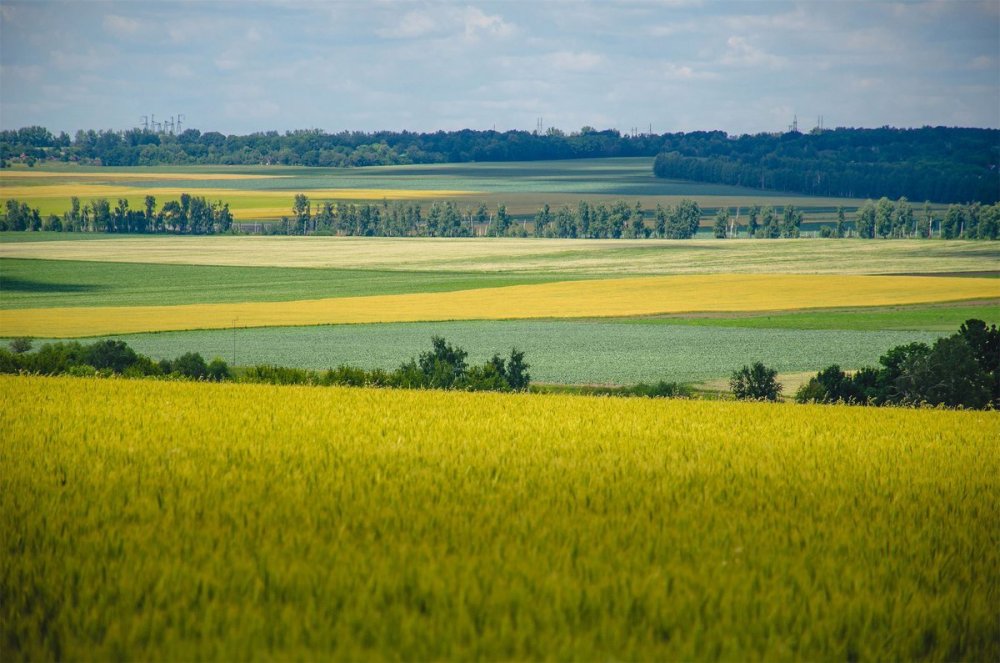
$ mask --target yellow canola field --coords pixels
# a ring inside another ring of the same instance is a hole
[[[68,179],[93,181],[138,180],[152,180],[156,181],[175,180],[244,180],[277,179],[291,177],[290,175],[270,175],[239,173],[227,173],[223,172],[209,173],[149,172],[120,171],[110,170],[104,172],[82,171],[46,171],[24,170],[5,170],[0,176],[0,183],[4,180]]]
[[[161,204],[172,197],[176,198],[185,193],[230,203],[232,207],[238,207],[242,199],[285,201],[291,201],[295,192],[284,190],[255,190],[215,188],[158,187],[154,189],[108,184],[89,183],[85,184],[56,184],[9,186],[0,186],[0,195],[17,199],[39,200],[53,198],[68,198],[74,196],[81,198],[81,204],[87,204],[93,198],[105,198],[112,202],[117,198],[142,197],[148,194],[154,195]],[[326,189],[310,189],[307,193],[314,204],[324,200],[388,200],[441,198],[471,194],[476,192],[459,190],[432,190],[353,188],[330,188]],[[291,202],[282,208],[282,213],[289,214]]]
[[[258,302],[164,306],[55,308],[4,310],[0,313],[0,334],[7,336],[71,337],[158,331],[243,327],[291,326],[329,324],[453,320],[612,317],[694,312],[782,311],[817,308],[897,305],[1000,297],[1000,281],[995,279],[942,277],[706,274],[562,282],[446,292],[335,298],[278,302]]]
[[[688,401],[0,376],[0,635],[6,660],[866,660],[997,661],[1000,653],[997,607],[1000,603],[1000,417],[997,413]]]

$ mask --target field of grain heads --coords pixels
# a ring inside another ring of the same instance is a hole
[[[1000,556],[995,539],[1000,510],[1000,419],[995,413],[352,389],[58,378],[1,377],[0,382],[0,608],[3,650],[9,659],[491,658],[658,659],[728,658],[997,660],[1000,650],[996,607],[1000,602]]]

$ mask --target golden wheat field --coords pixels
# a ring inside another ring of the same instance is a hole
[[[444,292],[319,299],[282,302],[259,302],[157,306],[9,309],[0,311],[0,327],[7,336],[67,337],[173,330],[227,328],[238,322],[243,327],[288,326],[322,324],[451,320],[607,317],[689,312],[774,311],[850,306],[876,306],[1000,297],[1000,280],[984,278],[796,275],[728,275],[714,274],[573,281]]]
[[[5,660],[480,659],[705,659],[996,660],[1000,653],[1000,551],[995,542],[1000,513],[1000,417],[997,413],[518,395],[0,376],[0,626]]]

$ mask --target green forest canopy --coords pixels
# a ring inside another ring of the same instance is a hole
[[[915,201],[995,203],[1000,199],[1000,130],[944,127],[815,130],[807,134],[796,132],[731,136],[722,131],[624,135],[616,130],[597,131],[590,126],[569,134],[553,128],[544,133],[516,131],[361,132],[328,133],[318,130],[230,135],[189,129],[177,134],[135,129],[124,131],[78,131],[74,137],[38,126],[0,132],[0,166],[17,160],[32,165],[40,159],[110,166],[137,166],[197,164],[238,165],[267,164],[336,167],[484,161],[523,161],[658,155],[653,169],[656,176],[828,196],[908,198]]]

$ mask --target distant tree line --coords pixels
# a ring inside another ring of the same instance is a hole
[[[523,131],[462,131],[424,133],[406,132],[351,132],[329,133],[319,130],[300,130],[282,133],[272,131],[241,135],[232,135],[188,129],[176,135],[139,129],[123,131],[78,131],[72,139],[65,132],[54,135],[45,127],[34,126],[0,132],[0,164],[6,165],[15,160],[32,165],[41,159],[109,166],[137,166],[203,164],[224,165],[287,165],[337,167],[480,161],[509,161],[638,156],[653,156],[662,150],[669,135],[624,135],[616,130],[599,131],[589,126],[568,135],[554,127],[543,133]]]
[[[942,218],[935,218],[929,203],[924,203],[922,213],[917,213],[905,197],[894,202],[884,197],[875,202],[869,200],[856,211],[854,227],[858,236],[864,238],[927,238],[937,236],[946,239],[985,239],[996,240],[1000,234],[1000,203],[985,206],[977,202],[966,205],[951,204]],[[838,221],[838,226],[822,234],[836,237],[840,226]]]
[[[654,161],[654,174],[664,178],[689,180],[836,197],[900,197],[944,203],[977,202],[988,204],[1000,201],[1000,130],[934,127],[899,129],[884,127],[879,129],[840,129],[798,133],[744,135],[736,138],[719,131],[690,135],[681,141],[666,140],[664,149]]]
[[[206,198],[183,193],[178,200],[169,200],[158,210],[155,196],[146,195],[142,209],[130,209],[128,199],[118,199],[114,206],[104,197],[82,204],[78,197],[71,197],[71,208],[60,215],[51,214],[43,218],[37,208],[31,209],[26,203],[6,199],[0,214],[0,230],[124,233],[212,234],[230,232],[234,220],[227,204],[220,201],[209,202]]]
[[[821,371],[800,388],[796,395],[797,402],[808,402],[883,405],[924,405],[972,408],[1000,408],[1000,332],[995,325],[988,326],[981,320],[971,319],[963,323],[956,334],[936,340],[932,347],[920,342],[895,347],[880,358],[878,367],[866,367],[851,375],[833,365]]]
[[[199,353],[187,353],[175,359],[155,361],[135,351],[121,340],[102,340],[86,345],[76,342],[45,343],[37,352],[31,352],[32,342],[27,338],[13,339],[8,348],[0,348],[0,373],[24,373],[48,375],[149,377],[213,381],[232,381],[275,384],[298,384],[443,389],[471,391],[526,391],[530,385],[530,376],[523,352],[513,348],[507,358],[495,353],[483,366],[468,366],[466,351],[436,336],[432,340],[432,348],[391,371],[343,366],[322,372],[271,365],[257,365],[249,367],[238,375],[220,357],[206,363]]]

